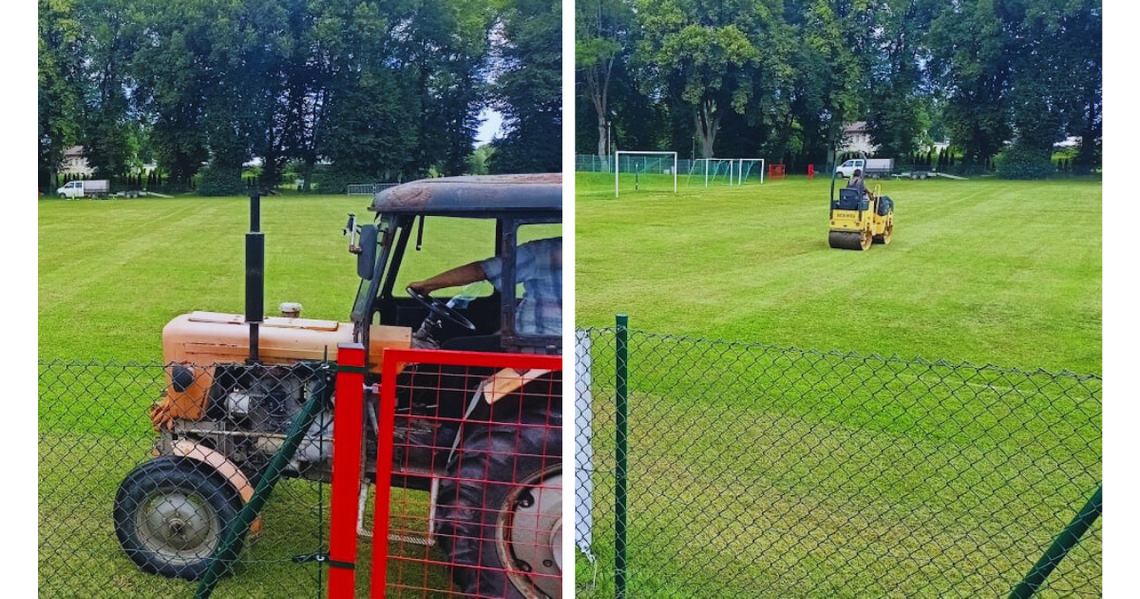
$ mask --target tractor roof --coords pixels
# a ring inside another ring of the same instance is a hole
[[[406,213],[483,218],[495,218],[508,213],[560,213],[562,208],[561,173],[469,176],[424,179],[396,186],[377,193],[369,210],[381,213]]]

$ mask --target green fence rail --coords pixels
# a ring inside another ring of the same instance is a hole
[[[1101,378],[1097,376],[798,349],[667,336],[636,331],[620,320],[617,327],[578,330],[576,421],[577,597],[809,597],[926,596],[1007,597],[1021,584],[1031,584],[1040,598],[1101,595],[1101,521],[1090,517],[1089,498],[1101,486]],[[1079,521],[1087,533],[1066,525]]]

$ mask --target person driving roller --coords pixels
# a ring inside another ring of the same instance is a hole
[[[562,334],[562,238],[556,237],[532,241],[519,245],[516,251],[515,279],[524,286],[522,298],[516,309],[515,332],[521,335],[540,336],[557,336]],[[487,259],[466,264],[438,274],[426,280],[409,283],[408,289],[425,296],[436,290],[462,286],[485,280],[490,282],[502,294],[502,257],[492,257]],[[495,351],[501,348],[498,335],[484,337],[471,337],[450,340],[448,349],[474,349],[486,351]]]

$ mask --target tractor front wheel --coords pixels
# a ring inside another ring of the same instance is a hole
[[[453,580],[462,595],[480,597],[560,597],[561,582],[561,427],[548,425],[552,416],[526,411],[518,423],[468,424],[455,460],[440,484],[438,537],[441,547],[451,558]]]
[[[115,501],[113,513],[116,535],[126,555],[144,571],[174,578],[197,580],[205,574],[229,526],[237,517],[243,505],[241,496],[232,484],[210,466],[192,458],[165,456],[150,461],[133,470],[120,485]]]

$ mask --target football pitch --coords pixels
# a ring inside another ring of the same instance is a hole
[[[616,313],[629,313],[632,328],[662,333],[810,348],[913,357],[1098,374],[1101,370],[1101,181],[1087,179],[1028,182],[991,179],[882,181],[882,193],[896,201],[894,242],[863,252],[830,249],[827,244],[829,178],[796,177],[730,187],[723,181],[705,188],[701,177],[679,177],[679,192],[671,192],[672,177],[643,175],[636,185],[623,180],[620,198],[614,199],[614,176],[601,173],[576,174],[576,326],[611,326]]]

